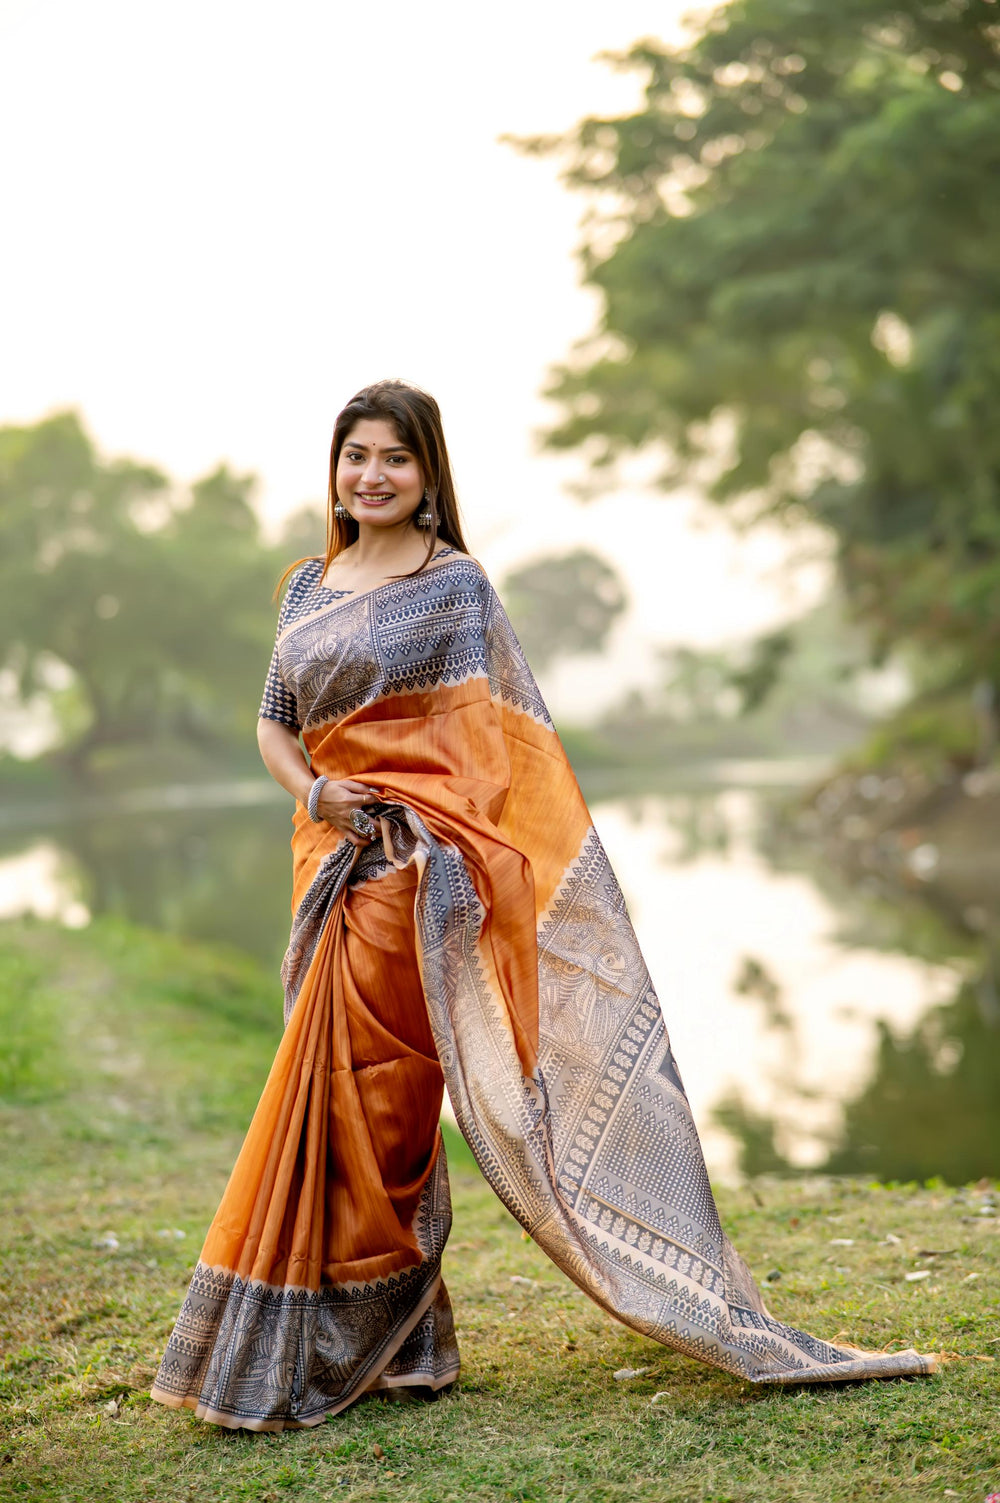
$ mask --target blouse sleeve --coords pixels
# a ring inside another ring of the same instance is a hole
[[[275,720],[295,730],[301,730],[296,694],[288,686],[283,675],[279,658],[277,640],[291,616],[300,581],[301,569],[292,576],[279,612],[275,644],[267,674],[262,700],[258,714],[260,718]]]

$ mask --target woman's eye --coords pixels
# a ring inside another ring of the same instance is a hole
[[[359,451],[352,451],[344,450],[341,455],[344,461],[351,464],[362,464],[366,462],[367,455]],[[391,455],[386,457],[384,463],[398,467],[412,462],[412,457],[407,455]]]

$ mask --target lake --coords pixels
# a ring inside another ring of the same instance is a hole
[[[959,907],[928,873],[903,884],[876,872],[850,873],[831,862],[801,815],[801,786],[818,771],[815,763],[706,764],[649,792],[629,791],[606,779],[587,788],[594,819],[622,885],[663,1010],[711,1167],[716,1176],[821,1169],[889,1178],[960,1181],[1000,1172],[1000,1016],[992,935],[1000,915],[1000,883],[986,879]],[[115,911],[138,923],[247,950],[275,969],[275,1010],[281,1006],[277,973],[290,921],[291,801],[265,777],[226,783],[153,789],[41,809],[0,809],[0,915],[30,912],[80,927],[95,913]]]

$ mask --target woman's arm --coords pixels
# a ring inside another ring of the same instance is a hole
[[[275,781],[303,806],[307,805],[314,776],[306,761],[296,730],[277,721],[262,716],[258,721],[257,738],[261,756],[268,771]],[[353,780],[331,781],[323,787],[318,802],[318,812],[355,846],[367,846],[370,838],[359,835],[349,824],[352,811],[380,798],[379,792]]]
[[[257,739],[262,759],[270,775],[294,798],[303,805],[307,803],[314,776],[306,762],[297,731],[276,720],[260,717],[257,726]]]

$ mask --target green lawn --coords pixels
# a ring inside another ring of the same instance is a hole
[[[776,1271],[768,1299],[780,1315],[829,1337],[842,1332],[863,1345],[901,1344],[952,1354],[937,1379],[767,1392],[696,1365],[618,1327],[575,1290],[527,1239],[479,1179],[463,1144],[449,1133],[456,1220],[445,1265],[462,1343],[464,1372],[454,1392],[431,1404],[366,1400],[318,1429],[275,1436],[222,1431],[148,1402],[147,1389],[281,1028],[277,981],[245,959],[103,921],[79,933],[31,923],[0,929],[0,1124],[3,1130],[0,1498],[112,1503],[235,1503],[239,1500],[413,1500],[722,1500],[982,1499],[1000,1486],[998,1203],[995,1187],[878,1187],[850,1181],[768,1182],[719,1196],[726,1225],[760,1277]],[[616,1381],[616,1369],[646,1368],[635,1380]]]

